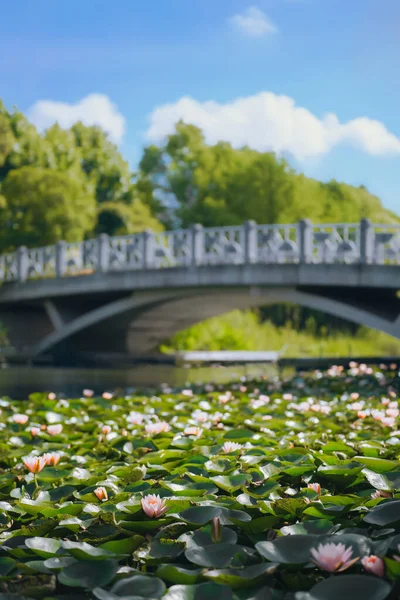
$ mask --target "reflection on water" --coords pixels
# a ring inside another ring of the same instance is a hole
[[[131,368],[117,369],[97,368],[62,368],[13,366],[0,369],[0,396],[9,396],[16,399],[24,399],[31,393],[37,391],[52,391],[72,397],[79,396],[84,388],[90,388],[99,393],[107,389],[123,388],[156,388],[162,383],[166,383],[172,386],[183,386],[187,383],[190,384],[212,382],[221,383],[237,380],[241,377],[255,377],[263,375],[270,377],[277,374],[277,368],[271,365],[258,365],[231,366],[177,367],[169,365],[139,365]]]

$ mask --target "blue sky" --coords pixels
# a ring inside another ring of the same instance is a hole
[[[44,127],[56,119],[67,127],[76,118],[98,122],[108,129],[133,167],[137,164],[143,144],[157,140],[170,131],[176,118],[182,117],[203,126],[208,141],[224,138],[236,145],[247,143],[259,149],[272,149],[284,154],[299,171],[324,180],[333,178],[357,185],[363,184],[380,196],[387,207],[400,212],[399,176],[400,166],[400,2],[396,0],[133,0],[70,0],[66,2],[20,0],[3,6],[0,27],[0,95],[9,109],[14,105],[30,115],[38,127]]]

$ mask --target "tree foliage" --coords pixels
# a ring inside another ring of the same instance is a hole
[[[8,250],[21,244],[32,246],[42,245],[63,238],[67,240],[80,240],[103,232],[112,235],[118,233],[124,234],[151,229],[159,231],[162,227],[149,206],[141,200],[141,192],[135,186],[129,164],[101,128],[77,123],[69,129],[63,129],[56,123],[41,135],[22,113],[16,110],[9,112],[0,101],[0,193],[3,199],[0,205],[0,222],[7,225],[7,232],[1,237],[0,250]]]
[[[0,212],[0,220],[2,232],[1,241],[2,249],[12,248],[20,245],[35,246],[51,244],[61,239],[69,241],[79,241],[91,230],[95,214],[95,198],[87,194],[80,181],[65,173],[43,168],[26,166],[18,169],[11,170],[2,184],[2,189],[4,200]]]
[[[259,152],[246,147],[235,149],[229,143],[221,142],[214,145],[206,145],[202,131],[194,126],[179,122],[175,131],[162,146],[150,146],[144,149],[137,184],[143,191],[143,198],[160,217],[166,221],[182,223],[183,227],[198,221],[205,226],[237,225],[250,218],[260,223],[282,223],[293,222],[306,216],[315,222],[353,222],[366,217],[382,222],[399,222],[399,217],[384,209],[379,199],[367,191],[363,186],[357,188],[333,180],[327,183],[320,182],[295,172],[285,160],[270,152]]]

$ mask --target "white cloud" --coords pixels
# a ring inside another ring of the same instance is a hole
[[[115,143],[120,143],[122,139],[125,129],[125,119],[119,112],[117,108],[105,94],[89,94],[78,102],[73,104],[49,100],[40,100],[32,106],[28,113],[30,120],[36,125],[39,130],[43,130],[57,122],[62,128],[68,128],[78,121],[82,121],[86,125],[98,125],[104,129]]]
[[[243,14],[236,14],[229,19],[230,24],[237,29],[243,34],[249,37],[263,37],[269,34],[276,33],[277,29],[274,24],[270,21],[266,14],[258,8],[254,6],[247,9]]]
[[[365,117],[361,117],[342,123],[335,114],[329,114],[320,119],[304,107],[297,106],[292,98],[268,92],[262,92],[253,96],[238,98],[225,104],[220,104],[214,101],[200,102],[189,97],[183,97],[173,104],[166,104],[155,109],[150,116],[150,124],[146,134],[147,140],[158,141],[173,131],[176,123],[180,120],[200,127],[203,131],[207,142],[212,144],[222,140],[230,142],[234,147],[247,145],[260,151],[273,151],[279,154],[286,152],[291,153],[297,160],[302,161],[309,158],[318,158],[328,153],[340,143],[352,145],[368,154],[378,156],[394,154],[400,154],[400,138],[388,130],[382,122]]]

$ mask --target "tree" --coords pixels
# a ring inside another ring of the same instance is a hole
[[[70,175],[52,170],[35,167],[23,167],[9,172],[2,185],[2,193],[5,199],[5,206],[0,209],[0,223],[2,229],[1,247],[2,251],[22,245],[32,247],[51,244],[58,240],[75,241],[82,240],[85,235],[91,231],[96,212],[94,197],[83,188],[81,182]]]
[[[96,230],[96,234],[106,233],[109,235],[127,235],[144,231],[151,228],[154,232],[162,231],[162,225],[151,214],[149,207],[139,200],[135,200],[132,204],[128,205],[119,202],[106,202],[101,204],[98,208]]]
[[[179,121],[175,130],[160,147],[153,145],[145,148],[135,185],[142,191],[142,198],[163,221],[172,224],[177,222],[184,226],[197,222],[207,226],[237,225],[250,218],[260,223],[286,223],[295,222],[306,216],[315,222],[353,222],[365,217],[388,223],[399,222],[399,217],[384,209],[379,199],[371,194],[363,187],[358,188],[334,181],[323,183],[294,172],[285,160],[267,152],[262,153],[246,147],[235,149],[229,143],[221,142],[211,146],[206,144],[201,129]]]

